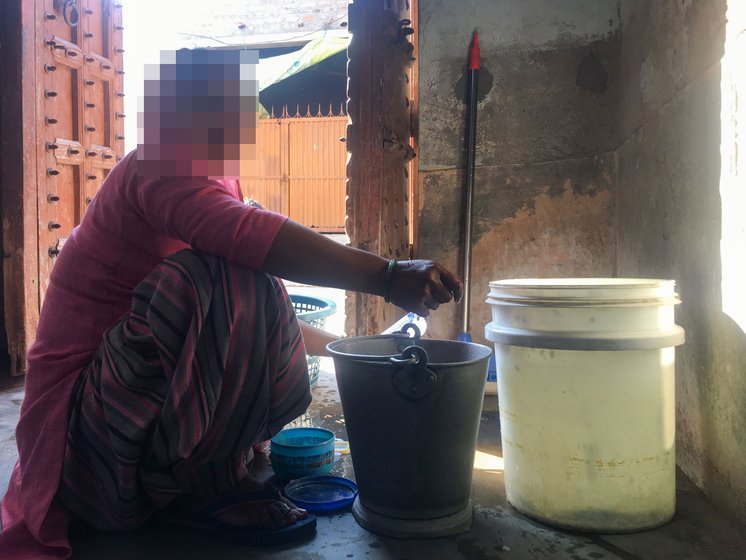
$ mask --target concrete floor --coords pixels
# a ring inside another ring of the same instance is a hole
[[[179,531],[153,524],[134,534],[85,536],[74,540],[75,559],[152,559],[167,560],[216,559],[292,559],[309,560],[358,558],[367,560],[386,559],[404,559],[604,560],[744,560],[746,556],[746,540],[743,528],[732,525],[707,502],[701,492],[683,475],[678,476],[678,511],[672,522],[658,529],[631,535],[585,535],[558,530],[528,519],[510,507],[506,500],[502,471],[495,465],[474,472],[473,491],[474,517],[471,530],[459,536],[430,540],[397,540],[378,536],[359,527],[349,511],[319,517],[316,537],[306,542],[260,549],[231,545],[188,531]],[[322,426],[333,431],[340,438],[347,439],[331,359],[323,359],[319,384],[314,390],[314,401],[308,412],[295,423]],[[4,493],[16,453],[13,431],[23,394],[21,382],[17,381],[0,388],[0,496]],[[478,451],[501,457],[497,398],[486,397],[481,419]],[[351,458],[343,455],[334,467],[333,474],[354,478]],[[341,332],[343,321],[340,313],[327,324],[329,330]],[[342,295],[337,290],[323,293],[341,305]],[[290,286],[291,291],[308,293],[312,289]]]

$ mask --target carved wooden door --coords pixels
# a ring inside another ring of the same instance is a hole
[[[3,259],[3,308],[6,340],[12,374],[24,373],[26,351],[33,341],[44,296],[55,260],[71,231],[81,220],[88,204],[123,151],[123,90],[121,5],[113,0],[0,0],[0,27],[4,33],[0,103],[2,121],[0,149]]]
[[[43,150],[39,151],[38,204],[39,268],[39,306],[43,300],[55,259],[73,228],[79,224],[89,204],[106,176],[123,152],[123,90],[121,5],[111,0],[40,0],[37,4],[37,17],[42,27],[43,45],[39,62],[41,75],[38,93],[41,105],[38,124],[44,143]]]
[[[350,156],[348,164],[347,209],[348,217],[346,226],[351,245],[389,258],[404,259],[410,258],[411,178],[416,118],[416,83],[416,0],[356,0],[349,6],[349,25],[352,36],[348,52],[348,112],[350,120],[347,131],[347,145]],[[350,335],[365,335],[379,333],[399,318],[402,312],[393,306],[384,304],[382,298],[358,294],[348,294],[346,332]]]

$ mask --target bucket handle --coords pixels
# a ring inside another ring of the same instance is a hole
[[[419,342],[421,336],[421,332],[419,327],[414,323],[410,322],[405,324],[401,328],[401,330],[393,334],[406,334],[410,338],[414,339],[415,343]],[[410,335],[410,330],[414,334]]]
[[[424,398],[434,390],[437,384],[437,377],[434,372],[427,368],[428,358],[426,351],[421,347],[414,345],[404,349],[401,354],[401,358],[393,356],[389,358],[391,363],[400,367],[392,374],[392,383],[395,389],[403,396],[412,400],[419,400]]]

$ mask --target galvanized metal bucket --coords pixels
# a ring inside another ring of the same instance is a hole
[[[403,331],[415,333],[414,339],[403,333],[389,335],[348,338],[330,344],[328,348],[333,357],[359,495],[353,509],[356,520],[365,528],[385,535],[402,538],[434,538],[469,530],[472,512],[469,501],[474,458],[490,350],[485,346],[473,343],[445,340],[420,340],[418,328],[408,324]]]

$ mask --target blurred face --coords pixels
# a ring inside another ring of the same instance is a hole
[[[161,64],[146,66],[144,95],[138,116],[138,174],[149,178],[170,177],[205,177],[214,179],[247,177],[255,156],[257,105],[256,65],[259,57],[256,51],[184,50],[161,52]]]

